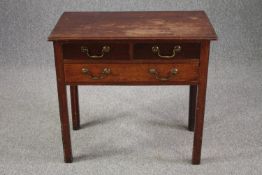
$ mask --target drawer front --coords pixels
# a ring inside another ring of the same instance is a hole
[[[65,78],[65,82],[68,83],[96,84],[124,84],[126,83],[141,84],[186,84],[189,82],[197,82],[198,78],[198,62],[191,62],[193,63],[163,64],[108,64],[64,64]]]
[[[187,59],[185,58],[194,59],[198,59],[200,56],[200,44],[198,43],[179,43],[172,42],[168,43],[138,43],[134,45],[134,58],[137,59],[158,59],[162,60],[171,59]]]
[[[129,45],[125,43],[115,43],[99,42],[97,43],[90,42],[86,43],[72,43],[64,44],[63,47],[63,55],[64,59],[81,59],[88,60],[93,59],[91,60],[108,59],[128,59],[129,57]]]

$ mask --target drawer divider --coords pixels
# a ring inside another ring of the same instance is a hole
[[[134,58],[134,44],[135,43],[131,42],[129,44],[129,57],[132,61]]]

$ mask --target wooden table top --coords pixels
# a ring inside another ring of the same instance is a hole
[[[163,40],[167,39],[174,40],[216,40],[217,38],[216,34],[205,12],[203,11],[158,11],[152,12],[67,12],[63,13],[55,27],[48,38],[49,41],[62,41],[85,40],[148,40],[156,39]]]

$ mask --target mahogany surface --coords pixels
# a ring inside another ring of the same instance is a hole
[[[65,64],[64,68],[65,74],[65,82],[68,83],[82,83],[80,84],[87,83],[102,83],[111,84],[132,83],[132,85],[137,84],[135,83],[142,84],[157,84],[161,82],[149,73],[149,69],[152,68],[156,69],[159,73],[159,76],[164,77],[168,75],[169,71],[173,68],[177,68],[178,72],[175,76],[168,81],[163,81],[162,84],[168,84],[183,83],[187,84],[191,82],[196,82],[198,78],[198,62],[187,64]],[[88,68],[95,76],[99,75],[104,68],[110,68],[111,72],[108,76],[100,80],[92,80],[89,76],[82,73],[81,70],[83,68]]]
[[[51,41],[76,40],[99,40],[134,39],[142,40],[147,39],[157,39],[200,40],[216,40],[216,35],[214,30],[208,19],[207,15],[202,11],[176,11],[178,12],[166,11],[162,12],[158,12],[65,12],[61,17],[48,39]]]
[[[158,55],[153,53],[151,50],[152,50],[152,47],[156,45],[159,46],[160,50],[161,50],[161,54],[166,55],[171,55],[174,46],[181,46],[181,51],[177,52],[175,57],[172,59],[176,60],[175,59],[183,58],[183,59],[187,58],[192,59],[201,57],[200,56],[200,43],[192,43],[164,42],[152,42],[150,43],[136,43],[134,46],[134,59],[147,59],[145,60],[152,59],[159,59]]]
[[[91,55],[93,55],[101,52],[102,47],[105,46],[110,46],[110,52],[105,54],[105,56],[101,59],[128,59],[129,57],[129,46],[126,42],[125,44],[120,43],[100,42],[92,43],[88,42],[85,42],[81,43],[73,43],[65,44],[63,45],[64,59],[88,59],[88,57],[86,53],[81,52],[81,47],[83,46],[88,48],[89,50]]]
[[[80,129],[80,121],[79,106],[78,91],[78,87],[76,86],[70,86],[71,102],[71,108],[72,116],[73,130],[77,130]]]
[[[80,124],[78,90],[78,85],[190,85],[189,102],[188,129],[194,133],[192,164],[200,164],[204,119],[209,57],[210,41],[218,38],[207,16],[204,11],[185,11],[173,12],[169,11],[167,12],[65,12],[60,18],[58,22],[49,36],[48,40],[53,42],[55,57],[56,74],[62,136],[64,155],[64,161],[68,163],[73,161],[70,134],[70,127],[68,113],[66,87],[70,86],[73,129],[78,131]],[[151,48],[156,45],[160,48],[160,55],[156,54]],[[102,48],[106,45],[110,46],[110,51],[103,54]],[[180,45],[182,49],[174,54],[173,49],[175,45]],[[88,47],[89,55],[85,53],[81,50],[82,46]],[[152,67],[157,73],[152,75]],[[102,58],[91,57],[100,55]],[[173,56],[170,58],[161,56]],[[106,70],[107,74],[102,70]]]

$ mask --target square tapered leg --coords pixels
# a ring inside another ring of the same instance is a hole
[[[60,115],[61,129],[63,146],[64,156],[64,161],[67,163],[71,163],[73,159],[72,155],[72,151],[70,133],[70,127],[68,114],[67,99],[66,85],[64,81],[64,71],[62,53],[62,45],[59,43],[54,42],[55,60],[56,71],[57,81],[57,89],[58,93],[59,109]]]
[[[73,125],[73,130],[76,130],[80,129],[80,124],[79,107],[78,90],[78,86],[70,86],[71,102],[72,119]]]
[[[203,130],[204,120],[205,106],[206,96],[207,78],[208,69],[209,51],[210,43],[209,41],[205,41],[201,43],[200,57],[200,61],[201,63],[199,69],[199,78],[197,94],[196,116],[195,121],[194,135],[193,148],[192,160],[192,164],[200,164],[201,158],[201,152],[202,142]]]
[[[189,114],[188,119],[188,130],[190,131],[194,131],[195,120],[196,110],[196,106],[197,90],[197,85],[190,85],[189,100],[189,111],[188,116]]]

